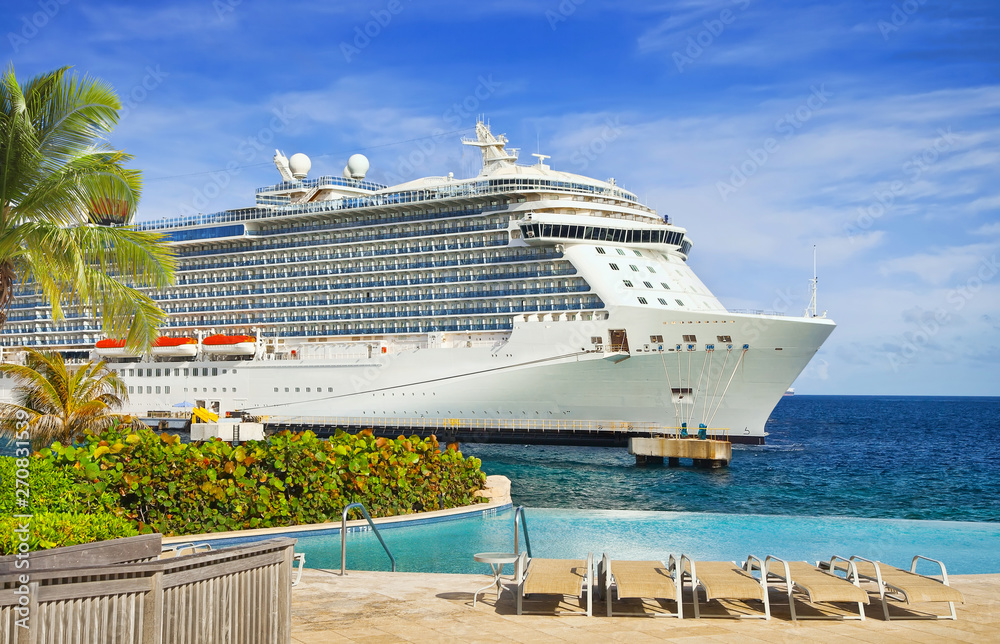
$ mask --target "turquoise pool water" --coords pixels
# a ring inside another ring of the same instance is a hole
[[[992,523],[766,515],[729,515],[706,513],[549,509],[528,509],[527,520],[534,557],[582,558],[592,551],[597,559],[603,552],[620,559],[666,559],[670,553],[684,553],[700,559],[742,561],[749,552],[762,557],[771,554],[787,559],[815,561],[827,558],[832,554],[859,555],[906,567],[915,553],[945,561],[949,574],[1000,573],[1000,524]],[[485,573],[489,568],[472,560],[475,552],[513,551],[513,509],[486,516],[382,530],[383,537],[396,558],[398,571],[424,572]],[[372,532],[348,533],[348,569],[389,570],[389,561]],[[306,553],[307,567],[340,569],[340,534],[298,537],[297,551]]]

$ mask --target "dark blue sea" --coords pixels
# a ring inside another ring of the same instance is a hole
[[[462,444],[463,453],[481,458],[483,471],[510,477],[514,503],[533,508],[642,510],[747,514],[834,516],[988,522],[1000,522],[1000,398],[950,397],[814,396],[799,395],[782,398],[767,424],[766,446],[735,446],[731,466],[710,471],[689,467],[637,466],[625,449],[603,448]]]

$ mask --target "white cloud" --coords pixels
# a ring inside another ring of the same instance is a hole
[[[963,281],[974,275],[985,262],[995,261],[996,255],[1000,248],[1000,244],[979,244],[944,248],[931,252],[924,252],[885,260],[879,263],[879,270],[882,275],[905,274],[913,274],[929,285],[939,286],[949,284],[955,279]]]

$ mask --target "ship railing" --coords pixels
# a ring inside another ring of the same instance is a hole
[[[559,432],[607,432],[648,433],[654,435],[668,435],[673,428],[665,427],[659,423],[644,421],[530,419],[483,418],[479,419],[438,417],[410,418],[362,416],[281,416],[271,415],[268,424],[281,425],[324,427],[346,427],[412,429],[457,429],[505,431],[536,430]],[[723,430],[712,428],[713,437]]]
[[[755,309],[729,309],[727,313],[750,315],[756,315],[774,317],[789,317],[788,313],[779,312],[779,311]]]
[[[662,436],[672,438],[682,438],[682,432],[687,429],[687,438],[697,439],[699,430],[699,427],[689,427],[685,428],[679,427],[663,427]],[[709,439],[731,442],[729,436],[730,428],[706,428],[706,437]]]
[[[649,210],[633,196],[618,188],[606,188],[581,183],[545,180],[525,180],[519,183],[491,185],[487,180],[440,189],[417,190],[391,193],[380,193],[325,201],[266,208],[244,208],[194,216],[166,219],[135,224],[139,230],[152,230],[240,221],[304,214],[312,214],[440,200],[450,198],[471,197],[520,192],[526,190],[537,190],[578,193],[583,192],[593,195],[603,195],[628,202],[631,207],[643,210]],[[293,181],[291,187],[303,185]]]

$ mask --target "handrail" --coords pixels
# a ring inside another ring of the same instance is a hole
[[[518,529],[519,521],[524,532],[525,544],[527,555],[531,558],[531,548],[524,506],[516,506],[514,516],[514,552],[515,556],[519,554],[519,533]]]
[[[363,503],[357,502],[348,505],[343,509],[341,531],[342,561],[341,576],[346,576],[346,529],[347,517],[350,510],[358,507],[372,529],[391,561],[392,572],[396,572],[396,562],[394,557],[385,543]]]

